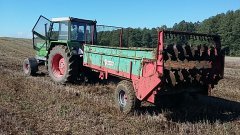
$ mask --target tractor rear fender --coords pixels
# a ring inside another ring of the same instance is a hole
[[[72,55],[81,55],[83,54],[83,50],[82,45],[77,42],[72,42],[62,41],[64,42],[60,41],[62,42],[56,41],[52,41],[51,43],[50,41],[50,46],[48,48],[47,59],[48,57],[48,56],[53,47],[55,47],[57,45],[62,45],[67,46],[68,50],[68,53]]]
[[[63,45],[68,47],[68,51],[69,49],[69,47],[67,43],[65,42],[51,42],[49,47],[48,48],[47,59],[50,52],[52,49],[53,48],[58,45]]]
[[[64,45],[68,47],[69,53],[72,53],[72,55],[76,55],[83,54],[83,46],[82,44],[78,42],[62,41],[61,42],[57,41],[52,41],[50,44],[50,46],[48,50],[49,52],[54,46],[59,45]]]

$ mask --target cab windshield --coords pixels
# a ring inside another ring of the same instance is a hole
[[[94,36],[94,25],[86,24],[87,23],[75,22],[71,22],[71,30],[70,39],[76,41],[84,42],[87,43],[91,43],[92,41],[92,36]]]
[[[70,24],[66,21],[62,21],[64,22],[54,22],[52,25],[51,32],[51,36],[49,37],[53,40],[68,40],[68,24]]]

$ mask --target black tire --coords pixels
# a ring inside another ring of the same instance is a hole
[[[24,60],[23,63],[23,71],[25,75],[30,76],[35,76],[37,71],[38,71],[38,60],[37,62],[36,58],[28,58]]]
[[[120,82],[119,83],[115,91],[114,98],[115,96],[115,101],[117,109],[124,114],[132,114],[134,111],[135,110],[139,108],[141,104],[141,101],[137,99],[132,83],[133,82],[131,82],[124,80]]]
[[[209,90],[209,89],[207,85],[203,85],[205,86],[202,86],[202,90],[199,92],[197,93],[205,96],[210,96],[209,93],[210,95]]]
[[[65,84],[63,83],[69,82],[74,83],[80,75],[80,73],[82,62],[80,58],[80,56],[75,55],[71,55],[67,47],[63,45],[58,45],[54,47],[53,47],[48,56],[48,69],[49,75],[52,79],[55,82]],[[53,62],[55,59],[54,57],[57,55],[61,55],[62,58],[64,58],[64,63],[65,69],[63,73],[59,75],[56,75],[56,74],[53,67],[54,67]]]

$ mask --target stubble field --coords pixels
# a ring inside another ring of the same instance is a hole
[[[114,106],[113,93],[116,86],[115,82],[105,83],[86,84],[76,85],[71,84],[63,85],[54,84],[46,73],[43,67],[43,73],[35,77],[25,77],[22,71],[22,61],[26,58],[34,55],[31,40],[24,39],[0,38],[0,130],[0,134],[92,134],[212,134],[240,134],[240,58],[226,58],[225,78],[213,89],[212,97],[189,97],[184,104],[175,108],[167,109],[163,109],[153,106],[145,105],[137,112],[132,116],[125,116],[118,112]]]

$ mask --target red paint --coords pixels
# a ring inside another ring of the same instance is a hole
[[[100,72],[99,77],[99,78],[103,80],[104,78],[104,72]]]
[[[120,42],[119,46],[120,45],[119,47],[122,47],[122,39],[123,31],[123,27],[120,31],[120,36],[119,41],[120,39],[119,44]]]
[[[25,65],[25,69],[28,70],[29,70],[29,64],[26,63]]]
[[[95,32],[94,26],[90,26],[92,27],[92,36],[91,34],[92,40],[92,46],[94,43],[94,30]]]
[[[101,67],[99,66],[86,63],[83,63],[83,65],[92,69],[96,70],[100,72],[101,76],[103,75],[104,78],[104,73],[108,72],[106,73],[114,75],[121,77],[125,77],[124,78],[130,79],[130,74],[125,72],[118,71],[103,67]],[[131,74],[133,80],[138,79],[138,76],[132,74],[132,76]]]
[[[108,71],[106,71],[105,74],[105,79],[108,79]]]
[[[137,98],[141,100],[143,100],[152,95],[151,94],[151,93],[158,84],[160,84],[161,81],[157,72],[152,76],[148,77],[141,77],[140,79],[136,80],[131,80],[133,81],[133,85],[135,89]]]
[[[30,69],[30,65],[28,63],[24,63],[23,69],[26,74],[28,73]]]
[[[59,60],[59,68],[60,74],[64,74],[65,70],[65,61],[63,57]]]
[[[159,33],[158,31],[158,40],[157,53],[156,58],[157,56],[157,66],[156,69],[157,67],[157,72],[162,75],[163,75],[163,54],[162,56],[164,41],[164,31],[160,31]]]
[[[155,94],[156,94],[153,90],[153,92],[148,95],[150,95],[146,100],[151,103],[154,103],[155,101]]]
[[[156,61],[155,60],[143,59],[143,60],[142,64],[143,62],[142,66],[143,64],[142,76],[144,77],[148,77],[154,74],[155,74],[156,70]],[[149,70],[150,69],[152,70]]]
[[[57,78],[58,78],[62,77],[65,72],[66,68],[65,63],[65,61],[62,55],[60,54],[56,54],[53,56],[52,63],[52,67],[53,75]]]

